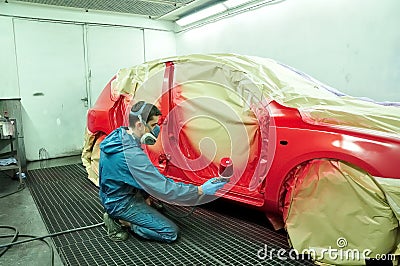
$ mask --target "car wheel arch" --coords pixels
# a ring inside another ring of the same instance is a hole
[[[296,171],[301,167],[312,161],[317,159],[321,159],[335,161],[340,161],[344,163],[349,164],[365,171],[372,175],[379,175],[379,171],[366,162],[361,159],[351,155],[343,153],[336,153],[328,152],[332,156],[327,157],[323,155],[328,153],[323,151],[321,152],[315,152],[304,154],[301,156],[295,158],[282,167],[280,170],[275,173],[282,177],[279,186],[274,188],[276,197],[275,200],[278,205],[276,209],[281,213],[282,199],[283,194],[286,186],[295,171]],[[268,196],[268,180],[266,180],[266,191],[265,195]]]

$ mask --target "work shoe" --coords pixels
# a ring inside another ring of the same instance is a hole
[[[116,241],[124,241],[128,239],[129,235],[129,234],[125,229],[124,230],[120,224],[119,224],[106,213],[104,213],[103,218],[105,225],[107,229],[107,233],[111,240]]]

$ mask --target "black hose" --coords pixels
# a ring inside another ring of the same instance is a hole
[[[8,235],[9,237],[13,236],[11,243],[12,242],[13,242],[17,240],[18,238],[18,231],[16,227],[10,226],[4,225],[6,226],[0,226],[0,228],[4,228],[11,229],[15,231],[15,234],[13,235]],[[0,257],[7,251],[10,247],[5,247],[0,253]],[[0,237],[3,238],[3,236]]]
[[[190,211],[186,213],[181,215],[177,215],[170,211],[164,206],[163,205],[163,210],[165,214],[171,216],[175,218],[186,218],[192,215],[196,209],[196,206],[193,206]]]
[[[20,237],[27,237],[32,238],[34,239],[30,239],[27,242],[35,240],[39,240],[43,242],[49,247],[50,253],[51,266],[55,265],[54,264],[54,252],[52,247],[46,240],[42,239],[37,239],[37,236],[30,235],[24,234],[18,234],[17,230],[15,235],[0,235],[0,238],[4,238],[13,237],[13,238],[12,242],[19,238]],[[8,246],[0,253],[0,257],[11,247],[9,246]],[[17,236],[16,238],[14,237]],[[3,227],[2,225],[1,227]]]
[[[159,204],[161,205],[161,209],[160,207],[156,207],[156,209],[158,209],[162,211],[164,211],[165,214],[171,216],[175,218],[186,218],[192,215],[195,211],[198,206],[198,205],[202,200],[205,195],[206,194],[201,194],[203,195],[200,195],[194,207],[193,205],[190,211],[186,213],[181,215],[177,215],[170,211],[166,208],[163,203],[159,202]],[[165,205],[169,205],[170,204],[166,204],[165,202]]]
[[[17,228],[12,226],[4,225],[0,225],[0,229],[3,228],[11,229],[15,231],[15,234],[4,235],[0,235],[0,238],[7,238],[12,237],[12,241],[9,243],[0,245],[0,249],[4,248],[0,253],[0,257],[11,247],[15,245],[29,242],[38,240],[43,242],[50,248],[51,264],[49,265],[53,266],[54,264],[54,252],[52,246],[43,238],[51,237],[83,230],[92,228],[104,225],[104,221],[100,223],[88,226],[77,228],[67,230],[50,234],[43,236],[37,236],[25,234],[19,234]],[[15,241],[20,237],[27,237],[31,239],[19,240],[21,241]]]
[[[43,236],[33,237],[35,238],[31,239],[23,240],[6,244],[0,245],[0,248],[9,247],[13,246],[14,245],[20,244],[36,240],[40,240],[44,238],[57,236],[60,235],[88,229],[104,225],[104,222],[88,226],[77,228],[67,230],[50,234]],[[0,228],[5,227],[10,228],[7,226],[0,225]]]

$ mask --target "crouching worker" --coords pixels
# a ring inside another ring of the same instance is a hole
[[[161,199],[169,201],[196,202],[202,194],[212,195],[226,183],[212,183],[212,178],[200,186],[175,182],[171,179],[167,178],[158,171],[141,148],[141,144],[154,144],[160,130],[157,123],[161,114],[160,110],[154,105],[140,101],[133,106],[129,115],[129,127],[120,127],[111,132],[102,142],[100,146],[101,151],[99,169],[100,185],[100,199],[105,209],[104,220],[108,235],[113,241],[124,241],[130,236],[126,229],[127,227],[142,238],[166,242],[171,242],[177,239],[178,229],[173,222],[147,203],[145,190],[152,195],[162,195]]]

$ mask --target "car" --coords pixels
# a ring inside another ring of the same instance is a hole
[[[276,229],[286,228],[292,247],[299,253],[309,253],[315,260],[326,263],[363,265],[366,259],[400,252],[399,234],[400,200],[400,104],[395,102],[376,102],[370,99],[349,96],[291,67],[271,59],[233,54],[197,54],[160,59],[120,70],[105,87],[93,107],[88,111],[85,144],[82,154],[82,159],[91,181],[98,185],[99,145],[104,137],[117,127],[127,125],[127,114],[134,103],[143,100],[158,106],[162,113],[160,120],[161,132],[156,144],[145,148],[148,156],[161,173],[177,181],[199,185],[213,177],[218,176],[221,158],[229,158],[233,163],[233,178],[220,192],[219,196],[256,208],[264,212]],[[336,252],[336,256],[332,256],[332,250]]]

